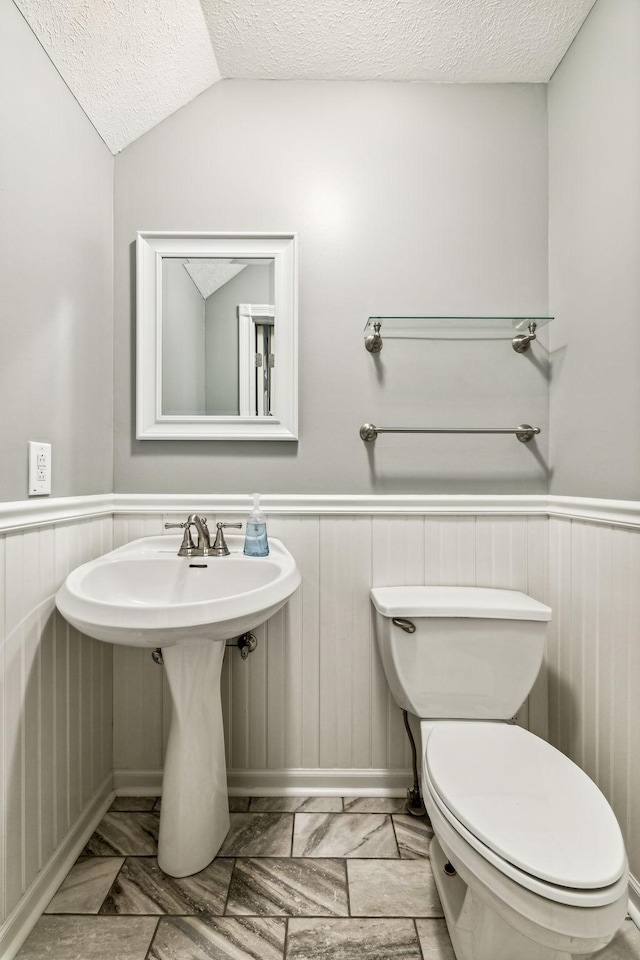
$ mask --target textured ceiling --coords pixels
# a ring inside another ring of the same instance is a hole
[[[198,258],[200,259],[189,260],[184,264],[185,268],[202,296],[205,300],[245,268],[246,264],[238,264],[232,263],[228,260]]]
[[[320,0],[201,0],[222,76],[237,78],[302,79],[373,79],[466,82],[547,82],[579,29],[595,0]]]
[[[196,96],[220,77],[199,0],[14,0],[70,89],[108,146],[115,153]]]
[[[222,77],[233,78],[280,79],[353,79],[422,80],[452,82],[547,82],[577,32],[595,0],[14,0],[85,112],[114,154]]]

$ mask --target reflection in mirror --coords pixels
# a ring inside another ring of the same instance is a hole
[[[137,287],[136,430],[137,439],[204,439],[297,440],[297,235],[290,233],[246,234],[139,232],[137,236]]]
[[[274,306],[274,258],[255,259],[198,257],[194,258],[162,257],[162,415],[271,416],[275,365]]]

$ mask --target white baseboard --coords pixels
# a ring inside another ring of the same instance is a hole
[[[4,960],[13,960],[21,946],[64,879],[110,805],[114,796],[112,776],[110,774],[100,787],[89,804],[75,822],[4,923],[0,927],[0,957]]]
[[[163,773],[162,769],[154,770],[139,770],[115,769],[113,773],[114,789],[117,796],[160,796],[162,792],[162,783]]]
[[[403,797],[412,782],[411,770],[361,769],[281,769],[277,770],[229,770],[227,777],[229,794],[233,796],[392,796]],[[114,771],[114,789],[118,796],[159,796],[162,791],[162,770],[119,770]]]
[[[285,769],[281,770],[229,770],[227,775],[229,794],[236,796],[404,796],[412,781],[412,772],[407,770],[365,769]]]
[[[632,919],[636,926],[640,928],[640,883],[633,874],[629,874],[629,905],[628,909],[630,918]]]

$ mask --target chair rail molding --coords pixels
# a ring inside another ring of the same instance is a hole
[[[333,495],[311,494],[264,494],[260,500],[266,513],[274,515],[413,515],[472,516],[529,515],[553,516],[621,526],[640,526],[640,501],[632,501],[538,495],[455,495],[439,494],[419,495],[355,494]],[[205,513],[241,514],[249,512],[252,502],[250,494],[125,494],[118,493],[5,502],[0,504],[0,533],[25,528],[114,514],[127,515],[188,513],[198,511]]]

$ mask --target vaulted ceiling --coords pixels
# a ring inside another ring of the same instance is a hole
[[[353,80],[415,80],[449,82],[547,82],[594,4],[594,0],[14,0],[75,97],[114,154],[221,78]]]

